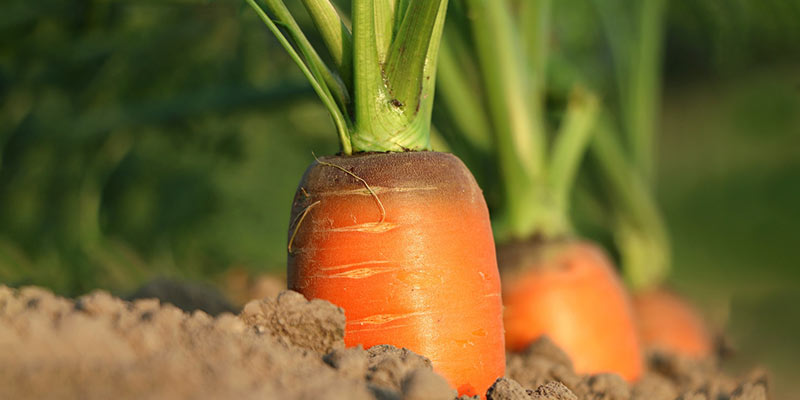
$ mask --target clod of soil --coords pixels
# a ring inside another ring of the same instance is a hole
[[[119,399],[159,398],[326,399],[456,399],[456,392],[433,369],[429,360],[408,350],[382,344],[369,349],[343,347],[345,317],[342,309],[322,300],[308,301],[296,292],[284,291],[275,297],[248,303],[238,317],[226,312],[214,318],[199,310],[189,314],[173,306],[149,298],[128,302],[99,291],[74,300],[64,299],[38,287],[13,289],[0,285],[0,399],[44,398]],[[487,393],[487,399],[588,400],[674,400],[766,400],[770,394],[764,372],[757,371],[738,381],[721,373],[713,361],[698,362],[660,354],[650,355],[648,372],[633,388],[616,375],[603,374],[591,376],[574,374],[570,360],[551,342],[544,337],[519,354],[509,354],[507,376],[498,379]]]
[[[489,389],[486,394],[487,400],[523,400],[530,399],[530,397],[526,390],[518,383],[511,379],[502,377],[497,379],[493,385]]]
[[[577,400],[577,396],[573,393],[565,386],[559,382],[555,382],[553,381],[541,386],[531,393],[531,398],[538,400]]]
[[[253,327],[260,333],[267,332],[280,342],[311,350],[323,355],[333,350],[344,347],[344,334],[345,318],[343,310],[324,300],[306,300],[301,294],[291,291],[283,291],[274,299],[255,300],[246,304],[240,315],[245,324]]]
[[[517,381],[524,387],[529,388],[540,387],[550,382],[560,382],[580,399],[595,400],[650,400],[699,399],[699,394],[710,400],[732,400],[740,396],[751,396],[755,399],[766,400],[769,394],[766,374],[758,369],[738,380],[724,374],[720,371],[717,360],[704,360],[700,361],[661,353],[651,353],[648,357],[648,368],[646,374],[632,387],[615,374],[576,375],[567,357],[546,336],[533,343],[524,352],[508,355],[507,376]]]

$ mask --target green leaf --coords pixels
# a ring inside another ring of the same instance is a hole
[[[355,151],[391,151],[426,150],[430,148],[430,118],[435,80],[436,57],[444,21],[447,0],[436,0],[434,14],[420,12],[433,7],[429,0],[416,0],[411,2],[401,27],[390,47],[385,69],[380,60],[377,37],[382,33],[375,31],[386,27],[376,25],[376,3],[371,0],[353,0],[355,115],[355,129],[351,139]],[[409,100],[405,97],[398,98],[395,91],[399,88],[403,96],[410,92],[406,87],[417,86],[416,99]],[[405,70],[401,71],[397,66],[398,60],[406,61]],[[423,39],[417,30],[429,32]],[[406,47],[401,49],[403,43]]]
[[[423,82],[431,78],[424,73],[425,66],[433,57],[429,57],[429,49],[431,45],[433,32],[440,12],[443,14],[446,8],[446,0],[437,1],[429,0],[416,0],[410,2],[407,10],[395,39],[392,43],[385,66],[385,77],[395,104],[399,106],[407,116],[413,116],[418,112],[422,101],[422,90]]]
[[[374,0],[374,11],[375,39],[377,44],[378,60],[382,64],[386,62],[392,42],[394,34],[394,28],[396,12],[396,7],[395,0]]]
[[[282,0],[264,0],[268,8],[276,17],[280,24],[286,28],[295,43],[299,49],[312,72],[321,77],[320,81],[324,83],[333,96],[343,113],[346,116],[350,101],[349,94],[344,84],[340,78],[332,73],[328,67],[323,61],[306,37]]]
[[[629,151],[634,164],[648,184],[654,179],[655,159],[654,141],[658,106],[660,93],[660,66],[663,35],[663,25],[665,4],[664,0],[649,0],[631,4],[618,0],[596,0],[595,5],[602,20],[613,56],[623,124],[623,133],[626,139],[626,147]]]
[[[447,108],[456,128],[471,147],[487,153],[491,147],[491,128],[486,111],[479,96],[481,91],[477,83],[467,77],[460,57],[466,49],[459,32],[446,27],[446,32],[442,41],[439,56],[439,64],[438,83],[440,90],[439,97]],[[449,21],[447,27],[453,26]]]
[[[552,0],[526,0],[521,2],[521,6],[519,13],[518,26],[520,26],[521,34],[525,41],[525,51],[530,73],[531,90],[533,91],[534,95],[541,96],[545,86],[548,49],[550,36],[551,10]]]
[[[343,21],[332,3],[328,0],[303,0],[304,5],[310,14],[315,25],[321,34],[324,42],[345,85],[349,91],[353,91],[352,82],[352,58],[353,54],[352,43],[352,34]]]
[[[627,158],[621,145],[618,140],[616,130],[610,122],[610,116],[605,112],[600,116],[598,131],[594,136],[591,145],[591,151],[597,161],[597,168],[616,217],[614,236],[622,254],[622,268],[627,281],[635,289],[651,286],[661,282],[669,271],[669,241],[663,219],[651,191],[638,171]]]
[[[550,180],[550,186],[553,192],[554,204],[566,214],[568,207],[569,194],[574,182],[576,173],[586,151],[592,134],[598,109],[598,101],[594,94],[577,86],[571,93],[565,118],[553,144],[548,172]]]
[[[526,237],[534,233],[541,224],[542,214],[548,207],[542,193],[547,183],[544,173],[545,159],[545,133],[542,119],[541,102],[529,92],[528,76],[519,33],[510,12],[507,2],[494,0],[469,0],[467,13],[470,18],[473,36],[482,73],[484,87],[496,140],[498,162],[504,189],[504,199],[510,235],[521,237]]]
[[[288,40],[264,11],[254,0],[246,0],[255,11],[268,28],[276,37],[293,60],[298,66],[311,84],[313,88],[331,115],[340,137],[340,143],[345,154],[351,154],[352,150],[350,136],[350,123],[341,109],[337,107],[336,101],[322,79],[321,74],[314,64],[306,65],[303,59],[291,45]]]

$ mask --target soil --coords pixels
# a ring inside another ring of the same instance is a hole
[[[238,316],[224,311],[214,318],[202,311],[185,312],[172,305],[151,298],[127,302],[100,290],[74,300],[62,298],[36,286],[17,289],[0,286],[0,399],[46,398],[51,399],[217,398],[348,399],[456,399],[456,392],[433,370],[429,360],[406,349],[385,345],[369,348],[344,348],[345,315],[341,309],[323,300],[307,301],[302,295],[287,290],[269,298],[249,302]],[[693,361],[656,353],[650,355],[648,373],[632,388],[616,375],[575,375],[569,358],[545,337],[521,353],[508,355],[507,377],[499,378],[486,394],[488,400],[540,399],[634,400],[638,399],[729,400],[762,400],[770,397],[765,373],[759,370],[738,379],[721,374],[716,361]]]

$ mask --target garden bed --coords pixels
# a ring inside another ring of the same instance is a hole
[[[0,398],[79,398],[83,399],[174,398],[399,399],[455,399],[455,393],[441,376],[433,372],[429,360],[410,351],[386,345],[365,349],[344,347],[345,316],[341,309],[323,300],[308,301],[296,292],[284,291],[276,297],[248,303],[239,315],[223,313],[214,318],[201,311],[188,313],[152,298],[127,302],[99,290],[74,300],[59,297],[37,286],[16,289],[0,286]],[[522,353],[508,355],[506,377],[498,380],[486,396],[492,399],[612,399],[756,400],[769,398],[765,374],[758,370],[737,379],[723,374],[714,360],[692,361],[661,354],[650,354],[647,374],[633,387],[614,374],[575,375],[568,357],[547,339],[540,339]]]

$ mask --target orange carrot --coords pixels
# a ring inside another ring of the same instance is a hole
[[[670,352],[697,359],[710,356],[713,348],[710,334],[698,312],[687,302],[673,292],[662,288],[638,292],[634,297],[634,305],[637,316],[640,335],[645,348]]]
[[[436,369],[462,394],[483,394],[505,368],[500,284],[488,211],[480,189],[462,162],[453,155],[430,152],[430,128],[439,44],[447,11],[448,0],[412,0],[397,3],[353,0],[349,25],[329,1],[303,1],[327,48],[331,63],[324,62],[282,0],[263,0],[272,15],[268,15],[255,0],[246,0],[300,68],[330,113],[339,135],[341,156],[322,158],[308,167],[294,198],[288,242],[288,286],[310,298],[326,299],[343,308],[347,318],[345,341],[348,346],[390,344],[410,349],[430,359]]]
[[[502,276],[507,349],[514,351],[522,349],[542,335],[547,335],[571,357],[577,371],[583,373],[614,372],[631,381],[641,376],[643,362],[631,305],[625,289],[602,251],[593,245],[578,241],[569,217],[570,193],[584,154],[590,142],[601,107],[597,96],[578,81],[570,93],[556,132],[548,132],[551,125],[543,97],[547,93],[546,62],[550,12],[549,1],[523,2],[516,8],[506,1],[486,0],[468,0],[463,8],[451,13],[448,27],[462,24],[464,29],[448,30],[442,52],[443,88],[453,126],[464,131],[463,139],[470,142],[479,154],[494,151],[496,168],[486,168],[503,191],[495,199],[501,201],[495,212],[497,239],[506,244],[499,247],[499,265]],[[473,92],[485,94],[486,108],[455,87],[458,81],[467,85],[481,84]],[[479,61],[479,80],[461,70],[459,61],[472,58]],[[464,31],[472,32],[472,41],[465,41],[458,36]],[[482,126],[489,127],[491,134],[487,139],[480,136]]]
[[[435,370],[443,375],[463,395],[483,394],[496,378],[503,376],[505,364],[500,283],[487,207],[475,180],[460,160],[453,155],[433,152],[408,152],[325,157],[310,166],[303,177],[294,200],[289,238],[288,286],[310,298],[326,299],[343,308],[347,318],[345,341],[347,346],[389,344],[410,349],[431,359]]]
[[[506,342],[509,350],[519,351],[544,334],[571,356],[576,371],[580,373],[614,372],[631,382],[641,376],[643,365],[630,299],[609,260],[600,248],[588,242],[566,241],[552,241],[547,243],[517,242],[499,248],[498,253],[502,267],[505,314]]]

